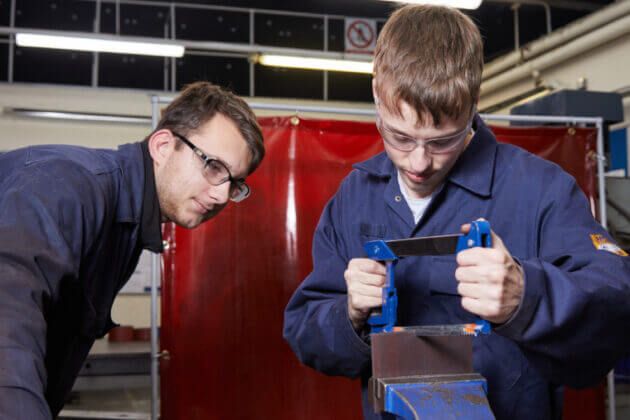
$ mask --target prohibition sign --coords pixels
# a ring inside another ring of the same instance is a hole
[[[373,29],[371,25],[367,22],[359,20],[356,20],[349,25],[346,34],[347,39],[348,39],[352,46],[358,49],[364,49],[370,46],[374,40],[375,34]]]

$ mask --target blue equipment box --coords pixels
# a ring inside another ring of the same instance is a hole
[[[510,111],[510,115],[533,115],[556,116],[603,117],[605,124],[613,124],[624,120],[624,113],[622,99],[622,95],[614,92],[601,92],[578,90],[561,90],[514,107]],[[532,123],[512,122],[512,125],[529,125]]]

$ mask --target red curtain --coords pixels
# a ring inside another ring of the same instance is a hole
[[[301,365],[282,337],[283,310],[293,292],[312,268],[311,249],[313,233],[323,207],[336,190],[342,178],[350,172],[352,164],[366,159],[383,150],[382,143],[373,123],[313,120],[292,117],[262,118],[267,154],[261,166],[248,180],[253,195],[238,205],[231,204],[216,218],[194,230],[189,230],[167,226],[165,234],[171,245],[165,252],[162,297],[161,349],[169,351],[170,358],[161,361],[161,411],[163,419],[358,419],[362,417],[359,384],[344,378],[331,378]],[[564,128],[513,128],[495,127],[495,131],[500,140],[516,144],[559,163],[575,176],[586,191],[593,195],[596,187],[593,154],[596,136],[594,129]]]

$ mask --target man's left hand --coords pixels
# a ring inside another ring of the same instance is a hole
[[[462,297],[461,304],[464,309],[489,321],[498,324],[506,322],[514,313],[520,303],[524,288],[524,276],[522,268],[512,257],[500,238],[492,230],[491,234],[492,248],[475,247],[459,252],[456,257],[458,267],[454,275],[459,283],[457,290]],[[462,225],[462,233],[467,234],[470,228],[470,224]]]

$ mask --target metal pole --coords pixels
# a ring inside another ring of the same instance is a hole
[[[176,39],[176,13],[175,4],[171,2],[170,11],[171,37],[172,41]],[[171,91],[177,91],[176,80],[176,58],[172,57],[171,60]],[[157,126],[157,121],[156,124]]]
[[[151,257],[151,392],[151,420],[158,420],[159,386],[159,374],[158,370],[159,356],[157,321],[157,289],[160,276],[160,258],[158,254],[152,252]],[[159,98],[156,96],[151,96],[152,108],[152,130],[158,125],[159,106]]]
[[[255,64],[253,60],[249,60],[249,96],[254,98],[255,94]],[[255,42],[255,10],[250,8],[249,13],[249,44],[253,46]]]
[[[256,109],[275,110],[297,112],[335,113],[372,116],[376,114],[373,108],[357,108],[347,107],[348,108],[339,107],[296,105],[281,103],[267,103],[247,101],[249,106]],[[583,123],[596,125],[602,119],[594,117],[560,116],[515,115],[505,115],[479,114],[481,118],[485,120],[506,121],[535,122]],[[158,103],[167,104],[171,102],[174,98],[166,97],[152,96]]]
[[[170,58],[164,56],[162,65],[163,77],[163,91],[168,91],[169,77]],[[165,20],[163,27],[163,35],[166,40],[169,36],[169,23]]]
[[[328,71],[324,70],[323,73],[323,100],[326,101],[328,100],[329,82],[329,75]],[[324,39],[323,48],[324,51],[328,51],[328,27],[329,21],[328,16],[324,16],[323,25],[324,25],[323,32]]]
[[[560,116],[548,116],[526,115],[505,115],[483,114],[479,114],[483,120],[508,121],[531,122],[544,122],[573,123],[583,123],[596,125],[602,118],[590,117]]]
[[[309,106],[299,105],[279,104],[248,102],[249,106],[256,109],[275,110],[283,111],[302,112],[331,113],[342,114],[361,115],[374,116],[374,110],[372,109],[345,108],[337,107]]]
[[[98,70],[99,62],[99,52],[93,52],[92,75],[91,87],[98,87],[98,78],[99,74]],[[93,28],[94,33],[100,33],[100,18],[101,4],[101,0],[95,0],[95,16]]]
[[[513,12],[514,28],[514,50],[518,50],[520,46],[519,33],[519,16],[518,9],[520,5],[521,4],[513,4],[512,7]]]
[[[13,82],[14,62],[15,38],[15,34],[9,34],[8,55],[8,82],[11,83]],[[14,29],[15,23],[16,0],[11,0],[10,11],[10,27]]]
[[[551,15],[550,6],[545,2],[543,2],[542,5],[545,11],[546,20],[547,34],[550,34],[552,31]]]
[[[600,221],[602,226],[607,229],[606,195],[604,172],[604,154],[603,131],[603,119],[599,117],[596,126],[598,131],[597,140],[597,161],[598,175],[599,201]],[[614,370],[611,370],[607,375],[608,411],[608,420],[616,420],[616,398],[615,393]]]
[[[616,402],[615,389],[614,374],[614,370],[610,371],[607,376],[607,381],[608,403],[608,417],[607,415],[608,420],[616,420]]]
[[[607,228],[606,195],[604,173],[604,155],[603,132],[603,118],[597,118],[596,126],[598,131],[597,138],[597,158],[598,179],[599,197],[600,223],[606,230]]]
[[[120,1],[116,0],[115,5],[115,31],[116,35],[120,35]]]

